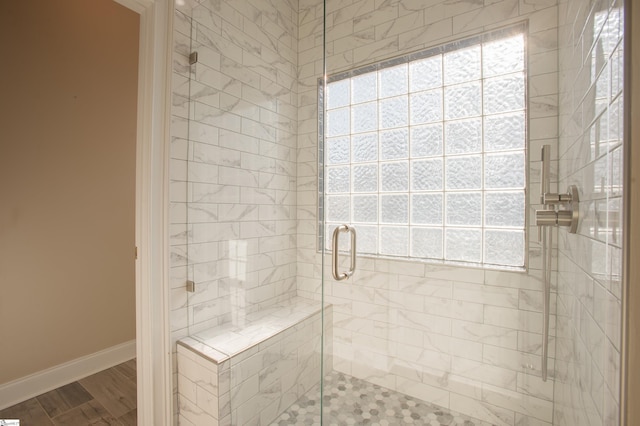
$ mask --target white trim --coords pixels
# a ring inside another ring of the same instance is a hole
[[[172,0],[116,0],[121,4],[140,14],[140,31],[139,60],[136,165],[136,235],[135,239],[138,255],[136,263],[137,408],[138,424],[164,426],[172,423],[172,371],[169,318],[168,286],[168,177],[170,102],[170,82],[173,4]]]
[[[136,263],[137,407],[138,424],[160,426],[172,424],[173,408],[172,370],[169,317],[168,238],[168,176],[172,40],[173,0],[113,0],[140,14],[140,24],[136,164],[136,232],[135,241],[138,255]]]
[[[127,342],[102,350],[26,376],[4,384],[0,385],[0,410],[16,404],[78,380],[136,357],[136,340]]]

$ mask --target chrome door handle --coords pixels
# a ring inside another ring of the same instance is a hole
[[[346,280],[354,274],[356,267],[356,232],[354,227],[346,225],[339,225],[334,231],[332,238],[332,274],[335,280],[339,281]],[[339,234],[343,232],[349,232],[351,235],[351,247],[350,268],[347,272],[341,273],[338,270],[339,252],[338,254],[339,238]]]

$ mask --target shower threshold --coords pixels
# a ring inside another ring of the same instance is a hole
[[[490,423],[472,418],[406,395],[339,372],[334,371],[325,377],[324,413],[323,426],[346,426],[355,425],[388,426],[408,424],[430,426],[490,426]],[[320,386],[317,385],[304,395],[275,420],[270,426],[303,425],[320,426]]]

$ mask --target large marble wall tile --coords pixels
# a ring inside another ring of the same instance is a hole
[[[619,343],[621,314],[621,298],[617,283],[622,272],[620,262],[611,262],[619,249],[621,229],[619,195],[622,188],[620,160],[619,106],[622,99],[618,70],[622,67],[618,53],[622,50],[622,30],[620,24],[623,13],[621,2],[591,2],[583,0],[561,0],[560,5],[559,49],[564,53],[560,57],[559,100],[560,131],[559,148],[559,188],[575,183],[580,190],[582,222],[575,236],[560,230],[559,257],[556,372],[554,417],[558,424],[575,425],[583,424],[604,425],[618,424],[620,361]]]

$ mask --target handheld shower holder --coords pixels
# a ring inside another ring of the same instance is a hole
[[[543,381],[547,381],[548,371],[548,347],[550,312],[551,275],[553,233],[542,227],[559,226],[569,227],[569,233],[577,233],[579,214],[579,199],[578,190],[575,185],[570,185],[566,193],[550,193],[550,157],[551,145],[543,145],[541,152],[541,191],[540,198],[543,209],[535,211],[535,223],[538,227],[538,238],[542,245],[542,265],[544,286],[543,291],[543,326],[541,376]]]

